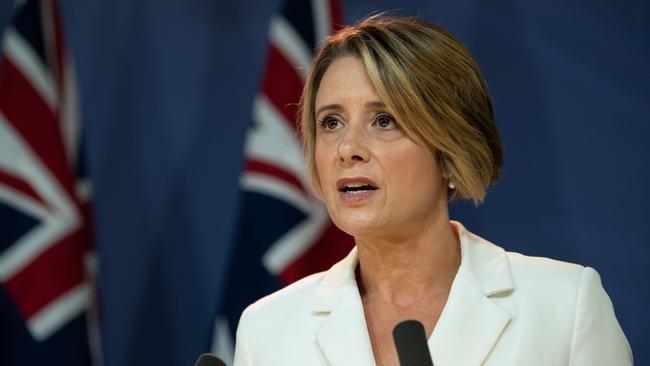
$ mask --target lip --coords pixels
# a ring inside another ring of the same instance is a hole
[[[379,189],[378,185],[370,179],[365,177],[351,177],[347,178],[342,178],[337,180],[336,184],[340,199],[347,204],[359,204],[371,198]],[[362,192],[345,192],[341,190],[347,183],[360,183],[376,187],[376,189]]]

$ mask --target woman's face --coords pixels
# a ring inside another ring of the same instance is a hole
[[[343,57],[334,61],[324,75],[316,96],[316,118],[317,128],[315,148],[315,158],[320,184],[319,194],[335,224],[344,231],[354,236],[404,237],[416,233],[427,225],[433,223],[440,213],[447,215],[447,197],[446,186],[433,153],[420,142],[409,138],[396,120],[388,113],[376,93],[360,60],[355,57]]]

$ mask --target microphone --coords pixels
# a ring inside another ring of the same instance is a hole
[[[428,348],[424,326],[419,321],[413,320],[406,320],[397,324],[393,330],[393,337],[399,360],[401,366],[433,366],[433,362]]]
[[[221,359],[210,353],[205,353],[201,355],[200,356],[195,364],[195,366],[226,366],[225,362],[221,360]]]

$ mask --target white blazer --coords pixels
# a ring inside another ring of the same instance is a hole
[[[544,258],[535,258],[509,252],[469,232],[460,223],[452,222],[458,230],[461,244],[461,264],[453,282],[447,302],[428,343],[435,366],[518,365],[553,365],[616,366],[633,365],[631,350],[614,314],[612,303],[602,287],[599,276],[594,269]],[[355,277],[355,268],[358,262],[356,247],[348,256],[327,271],[309,276],[250,305],[242,314],[237,332],[234,366],[347,365],[356,366],[375,365],[361,300]]]

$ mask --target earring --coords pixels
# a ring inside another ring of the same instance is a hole
[[[452,181],[452,176],[453,176],[450,172],[448,178],[447,176],[448,182],[448,188],[451,190],[455,190],[456,188],[455,184]]]

